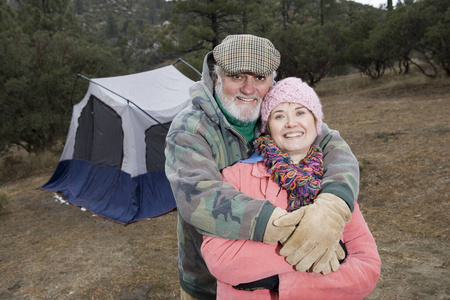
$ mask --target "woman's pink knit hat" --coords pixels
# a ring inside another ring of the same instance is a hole
[[[302,105],[312,112],[316,119],[316,127],[317,135],[321,134],[321,129],[323,121],[323,115],[321,103],[315,91],[299,78],[291,77],[279,81],[275,86],[273,86],[269,91],[264,98],[261,107],[262,130],[263,134],[266,130],[267,122],[271,112],[278,104],[287,102],[290,103],[297,103]]]

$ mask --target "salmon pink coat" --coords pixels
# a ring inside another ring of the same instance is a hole
[[[280,244],[273,245],[247,240],[230,240],[205,236],[201,249],[204,258],[209,270],[217,279],[217,299],[255,299],[259,300],[270,299],[362,299],[374,290],[380,274],[381,262],[375,241],[362,215],[356,201],[351,221],[345,226],[341,239],[345,244],[349,254],[337,272],[332,272],[327,275],[299,272],[286,262],[284,257],[279,255]],[[267,199],[274,205],[287,210],[287,192],[271,179],[262,161],[254,164],[240,163],[224,169],[223,174],[224,181],[231,183],[235,188],[250,196],[260,199]],[[235,290],[232,286],[257,280],[275,275],[279,274],[279,292],[266,290],[246,291]]]

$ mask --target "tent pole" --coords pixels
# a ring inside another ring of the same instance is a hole
[[[174,65],[181,61],[182,62],[188,66],[193,70],[201,77],[202,75],[200,72],[191,65],[181,58],[178,58],[176,62],[172,65]]]
[[[78,79],[81,75],[79,74],[78,73],[74,83],[72,91],[70,101],[72,107],[73,105],[73,99],[74,93],[77,83]]]
[[[78,74],[78,77],[82,77],[84,79],[88,80],[88,81],[93,83],[116,95],[120,97],[128,102],[128,104],[132,104],[146,115],[152,119],[160,125],[166,129],[169,130],[166,126],[153,117],[144,110],[141,108],[136,104],[130,100],[124,97],[108,88],[100,84],[85,76],[81,74]]]

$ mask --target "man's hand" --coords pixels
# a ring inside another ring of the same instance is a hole
[[[278,242],[283,242],[287,240],[290,235],[291,235],[302,218],[304,213],[304,207],[288,214],[286,210],[276,207],[271,216],[267,224],[263,239],[263,242],[267,244],[275,244]],[[274,226],[274,222],[282,217],[282,225]]]
[[[302,218],[298,226],[282,247],[280,254],[286,257],[286,261],[292,265],[295,265],[298,271],[311,271],[317,274],[321,272],[325,275],[332,271],[337,271],[339,267],[339,263],[338,259],[343,259],[345,254],[342,248],[339,244],[339,239],[345,226],[350,220],[351,216],[351,212],[347,204],[340,198],[332,194],[321,194],[315,199],[314,203],[306,207],[302,214]],[[285,222],[284,218],[289,218],[289,214],[280,217],[273,221],[273,226],[282,228],[287,225],[290,229],[290,222]]]

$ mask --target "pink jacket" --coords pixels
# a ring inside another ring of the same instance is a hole
[[[380,274],[381,262],[375,241],[360,211],[356,202],[351,221],[347,224],[341,237],[347,248],[348,256],[340,266],[339,270],[326,275],[302,272],[298,272],[279,255],[280,245],[270,245],[259,242],[244,240],[229,240],[205,236],[201,249],[204,258],[210,271],[217,279],[217,299],[312,299],[361,299],[368,295],[374,289]],[[253,197],[261,199],[268,199],[272,204],[287,209],[287,192],[271,179],[263,163],[263,161],[255,164],[240,163],[224,169],[223,174],[224,181],[231,183],[235,188]],[[233,285],[255,281],[279,273],[279,294],[269,290],[241,291],[232,288]]]

